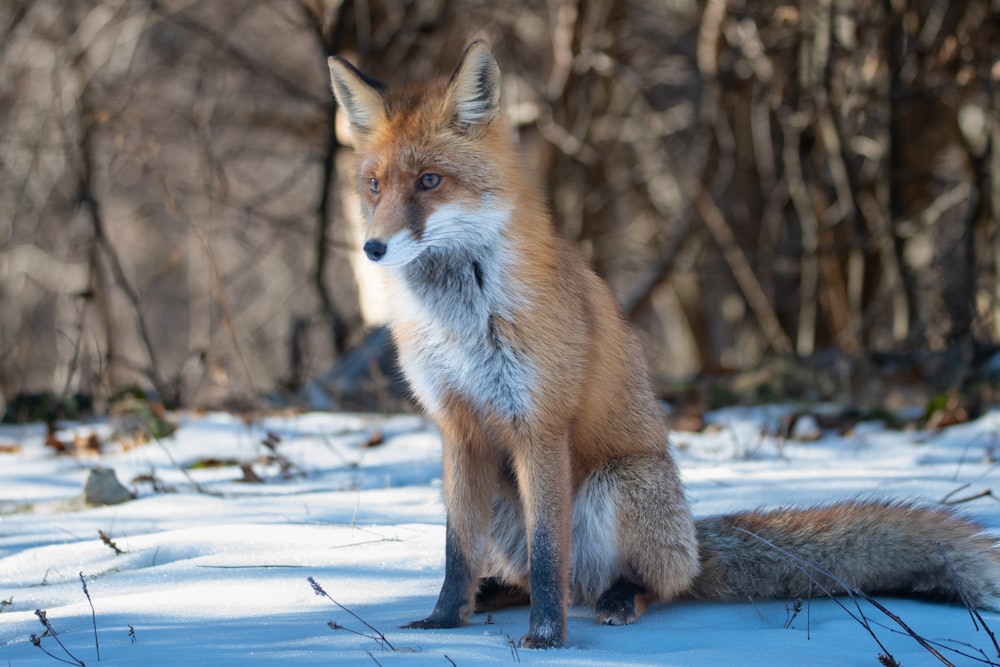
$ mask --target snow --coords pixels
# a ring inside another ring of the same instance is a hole
[[[34,610],[43,609],[68,653],[49,635],[40,646],[59,659],[98,663],[92,615],[80,578],[83,572],[95,612],[101,665],[185,666],[272,665],[506,665],[518,662],[543,665],[877,665],[882,648],[854,617],[863,612],[878,639],[903,666],[937,664],[937,659],[873,606],[844,599],[806,601],[796,615],[788,601],[684,602],[654,607],[632,627],[597,626],[590,609],[571,608],[565,650],[530,651],[511,647],[527,629],[528,609],[517,608],[474,617],[466,627],[450,630],[402,630],[400,624],[426,616],[434,604],[443,575],[444,513],[440,495],[440,442],[432,426],[419,417],[310,414],[266,418],[250,423],[226,414],[178,414],[180,428],[172,438],[136,446],[117,445],[108,423],[62,425],[60,440],[94,434],[108,446],[102,455],[58,456],[45,446],[44,427],[0,427],[0,457],[0,666],[60,665],[30,640],[44,631]],[[883,497],[929,503],[975,497],[959,507],[1000,537],[1000,506],[987,492],[997,482],[1000,410],[940,431],[892,431],[877,423],[860,424],[847,435],[826,432],[816,441],[784,440],[771,436],[788,406],[729,409],[712,413],[705,433],[674,433],[672,437],[697,516],[764,506],[818,504],[847,497]],[[956,664],[975,664],[973,657],[1000,660],[988,637],[963,607],[887,598],[880,601],[922,637],[945,644],[944,656]],[[87,508],[80,495],[90,468],[111,467],[139,498],[119,505]],[[276,448],[290,467],[262,459],[271,452],[261,443],[270,431],[280,438]],[[251,463],[264,484],[243,483],[240,462]],[[312,589],[309,577],[363,622]],[[988,626],[1000,631],[1000,613],[982,612]],[[230,465],[187,468],[210,457]],[[153,477],[172,491],[157,490],[140,476]],[[102,542],[101,530],[124,554]],[[382,643],[364,623],[385,634]]]

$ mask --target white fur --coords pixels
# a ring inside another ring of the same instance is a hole
[[[581,485],[573,504],[573,543],[570,588],[573,600],[578,603],[591,604],[614,583],[621,574],[618,550],[618,494],[615,481],[611,474],[603,471],[592,475]]]
[[[401,246],[396,257],[410,261],[389,264],[399,286],[391,320],[412,326],[417,333],[414,344],[400,347],[401,360],[414,393],[431,413],[438,412],[446,391],[455,391],[477,408],[490,409],[507,418],[523,417],[531,413],[535,380],[532,363],[514,342],[497,336],[494,325],[501,320],[511,323],[520,304],[522,289],[514,276],[510,242],[502,237],[510,218],[510,207],[488,201],[477,209],[459,204],[442,205],[428,217],[422,237],[418,240],[405,231],[391,237],[387,256],[394,253],[393,244]]]
[[[495,492],[490,532],[491,546],[486,572],[487,576],[497,577],[506,582],[527,583],[529,575],[528,541],[522,505],[515,488],[499,489]]]
[[[618,549],[618,496],[617,483],[612,472],[604,470],[595,473],[584,481],[574,497],[572,515],[572,545],[570,571],[570,594],[573,603],[591,605],[623,575]],[[514,488],[497,490],[494,500],[491,527],[491,547],[486,574],[508,582],[527,582],[529,575],[528,541],[522,506]]]
[[[386,242],[386,254],[377,261],[379,266],[390,269],[402,267],[417,258],[426,248],[414,238],[410,232],[404,229],[393,234]]]

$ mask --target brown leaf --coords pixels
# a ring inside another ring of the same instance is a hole
[[[56,434],[57,432],[54,424],[50,423],[47,426],[47,432],[44,444],[58,454],[69,454],[72,450],[71,444],[63,441],[58,438]]]
[[[383,435],[381,431],[375,429],[365,443],[361,446],[364,448],[370,448],[378,446],[384,444],[385,440]]]

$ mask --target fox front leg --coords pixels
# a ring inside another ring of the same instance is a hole
[[[569,554],[571,546],[570,516],[571,508],[569,445],[567,437],[550,439],[537,437],[527,439],[530,445],[520,452],[515,464],[525,512],[530,555],[529,576],[531,603],[528,633],[521,638],[520,645],[525,648],[540,649],[564,647],[566,636],[566,617],[568,598]],[[554,440],[553,446],[544,444]]]
[[[427,618],[410,623],[402,627],[410,629],[428,629],[451,628],[463,625],[474,607],[473,584],[479,579],[473,574],[471,566],[462,549],[452,521],[449,516],[446,529],[445,562],[445,578],[436,604],[433,611]]]
[[[404,626],[410,628],[449,628],[463,625],[474,610],[476,592],[485,556],[493,494],[483,491],[495,488],[498,470],[495,454],[482,431],[467,425],[476,423],[469,419],[461,420],[441,421],[443,434],[443,490],[447,512],[445,554],[445,577],[435,608],[427,618]],[[449,427],[453,423],[466,424],[465,428],[460,430]]]

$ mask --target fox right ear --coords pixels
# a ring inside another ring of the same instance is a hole
[[[464,130],[490,125],[500,114],[500,67],[485,40],[476,40],[467,46],[449,82],[447,91],[448,101],[452,111],[454,123]]]
[[[349,62],[337,56],[330,56],[328,60],[333,92],[338,103],[347,115],[353,134],[360,139],[371,133],[375,127],[387,119],[384,96],[385,86],[363,74]]]

